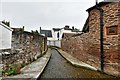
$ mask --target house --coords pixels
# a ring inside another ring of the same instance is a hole
[[[47,37],[47,45],[51,45],[51,42],[53,39],[51,30],[45,30],[41,29],[41,26],[40,28],[40,34],[46,37]]]
[[[67,24],[65,27],[61,28],[53,28],[52,31],[54,41],[54,45],[60,47],[61,47],[61,41],[63,38],[64,37],[70,36],[69,37],[76,34],[80,34],[82,32],[78,30],[79,29],[74,28],[74,25],[71,29]]]
[[[1,22],[0,23],[0,49],[10,49],[11,47],[11,43],[12,33],[12,29],[6,25]]]
[[[74,36],[67,38],[69,37],[64,37],[62,40],[62,50],[66,51],[67,52],[81,61],[82,61],[96,68],[97,70],[102,71],[108,74],[116,76],[120,76],[120,71],[119,73],[120,66],[119,61],[120,63],[120,2],[108,2],[105,1],[98,3],[97,6],[102,9],[103,9],[103,15],[101,15],[101,17],[104,17],[101,20],[102,23],[103,21],[103,30],[101,30],[100,22],[100,12],[96,6],[96,5],[93,6],[87,9],[88,15],[88,17],[82,31],[82,34],[72,37]],[[101,31],[103,32],[103,45],[101,42]],[[103,46],[103,52],[101,52],[101,46]],[[102,55],[102,59],[101,57]],[[103,67],[103,71],[102,69]],[[101,54],[102,53],[104,54]]]
[[[81,31],[77,30],[79,29],[74,28],[74,25],[71,29],[67,24],[65,27],[61,28],[53,28],[53,33],[54,31],[53,37],[54,35],[54,40],[62,40],[62,39],[66,34],[68,35],[71,34],[69,35],[76,34],[81,34]]]
[[[55,40],[59,40],[60,38],[61,33],[60,32],[61,28],[53,28],[52,31],[53,39]]]
[[[100,33],[100,15],[99,10],[96,9],[96,6],[90,7],[92,8],[87,9],[87,11],[89,14],[89,15],[84,26],[82,31],[89,34],[90,37],[91,35],[90,43],[93,43],[92,46],[96,46],[96,45],[98,46],[103,45],[104,57],[104,68],[106,72],[110,73],[110,71],[108,71],[108,67],[112,67],[114,72],[114,69],[118,70],[120,68],[119,65],[120,67],[119,61],[120,63],[119,58],[120,60],[119,56],[120,54],[119,49],[120,49],[119,45],[120,39],[119,40],[120,32],[120,13],[119,15],[120,11],[120,2],[119,2],[120,0],[116,0],[116,2],[111,2],[111,0],[106,0],[104,1],[99,3],[98,6],[99,7],[103,9],[103,37],[104,41],[103,39],[103,44],[100,43],[99,39],[101,38]],[[94,50],[93,52],[91,49],[92,53],[96,53],[96,57],[99,51],[98,49],[97,51],[97,48],[100,49],[100,47],[96,47],[92,50]]]

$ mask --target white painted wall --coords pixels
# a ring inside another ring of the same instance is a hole
[[[53,37],[47,37],[47,45],[50,45],[50,41],[54,40],[53,39]]]
[[[72,30],[67,30],[61,29],[60,31],[55,31],[55,32],[52,30],[51,29],[52,34],[52,38],[49,38],[48,36],[47,41],[47,45],[56,46],[61,47],[61,42],[63,33],[77,33],[75,32],[70,31]],[[59,32],[59,41],[57,35],[57,34]]]
[[[52,29],[52,32],[53,40],[58,40],[57,35],[58,31],[55,31],[55,33]]]
[[[54,46],[61,47],[61,41],[59,40],[51,40],[47,41],[48,44],[46,45]]]
[[[58,32],[59,32],[59,39],[60,41],[62,38],[63,33],[71,33],[71,30],[66,30],[62,29],[59,31],[56,31],[54,32],[52,29],[53,40],[58,40],[57,33],[58,35]]]
[[[0,24],[0,50],[2,47],[2,28]]]
[[[11,44],[12,34],[12,29],[1,23],[0,24],[0,49],[7,49],[11,48]]]

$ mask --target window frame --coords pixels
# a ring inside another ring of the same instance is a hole
[[[106,27],[106,35],[118,35],[118,25],[114,25],[112,26]],[[115,28],[115,32],[114,33],[110,33],[110,28],[113,27]]]

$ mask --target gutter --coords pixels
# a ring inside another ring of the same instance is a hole
[[[11,31],[13,31],[13,29],[12,29],[6,25],[1,22],[0,21],[0,25]]]

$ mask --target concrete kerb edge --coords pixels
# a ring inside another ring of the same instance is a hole
[[[48,58],[47,58],[45,63],[39,73],[39,74],[36,75],[38,76],[33,76],[28,78],[31,80],[32,78],[36,80],[37,80],[44,70],[48,63],[51,57],[51,50],[49,49],[47,49],[45,54],[44,55],[48,54],[46,53],[50,54]],[[5,78],[11,78],[13,77],[4,77]],[[26,65],[23,69],[22,67],[22,70],[26,68]],[[17,76],[16,74],[15,76]],[[14,75],[13,78],[14,79]],[[3,76],[2,78],[3,80]],[[38,59],[39,59],[39,58],[38,57]],[[31,64],[32,64],[32,63],[31,62]],[[30,65],[30,64],[29,63],[29,65]],[[21,72],[21,74],[22,74],[22,73]],[[19,75],[19,74],[18,73],[18,75]],[[22,77],[21,76],[21,78],[22,78]],[[1,78],[0,79],[1,80]]]
[[[78,67],[79,67],[79,66],[72,64],[72,62],[66,58],[66,57],[62,55],[60,51],[56,48],[52,48],[56,50],[57,50],[58,53],[70,63],[75,66]]]
[[[47,50],[43,52],[42,51],[43,56],[47,53],[49,48],[47,48]],[[21,71],[25,69],[23,68],[26,68],[26,66],[22,68]],[[32,64],[34,62],[36,61],[33,61],[33,62],[29,64],[28,65]],[[39,58],[36,60],[37,61]]]
[[[84,69],[89,69],[95,71],[97,71],[103,74],[109,75],[117,78],[120,78],[119,76],[115,76],[110,74],[111,73],[105,72],[104,73],[100,71],[100,70],[96,68],[97,69],[93,69],[89,67],[79,65],[75,64],[74,64],[64,56],[63,56],[59,50],[60,49],[55,48],[54,49],[58,51],[58,53],[70,63],[74,66],[79,67],[86,68]]]
[[[47,66],[48,62],[49,63],[51,56],[51,49],[50,51],[50,55],[48,59],[47,58],[46,62],[41,71],[35,78],[36,78],[36,80],[40,77],[44,70]],[[50,49],[49,47],[48,51]],[[46,53],[47,53],[47,52],[46,51]]]
[[[80,65],[75,64],[68,59],[64,56],[63,56],[59,50],[60,49],[54,48],[54,49],[58,51],[58,53],[70,63],[74,66],[79,67],[80,67],[92,70],[97,71],[99,70],[95,68],[95,69],[85,66],[83,66],[79,64]],[[86,63],[85,62],[85,64],[86,64]]]

